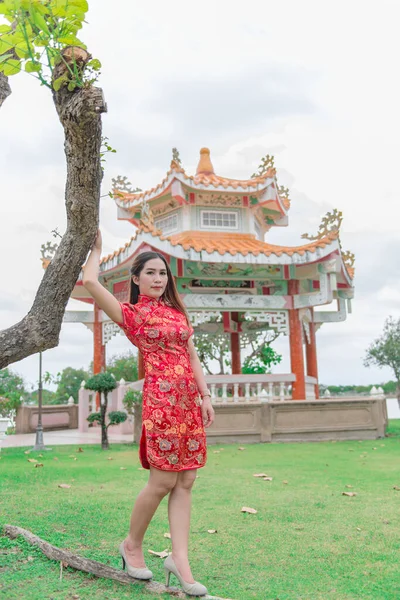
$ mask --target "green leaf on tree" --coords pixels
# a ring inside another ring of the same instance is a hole
[[[8,59],[7,63],[3,63],[4,65],[3,71],[4,75],[9,76],[17,74],[21,69],[21,61],[13,59]]]
[[[27,61],[25,65],[25,71],[29,73],[35,72],[39,72],[41,70],[41,66],[39,63],[31,61]]]
[[[0,64],[6,61],[10,58],[12,58],[13,54],[12,53],[8,53],[0,56]]]

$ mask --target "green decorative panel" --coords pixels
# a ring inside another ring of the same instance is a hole
[[[274,282],[274,286],[272,289],[272,295],[283,295],[281,296],[287,295],[288,291],[288,285],[287,281],[283,280],[279,280],[281,281],[276,281]]]
[[[198,261],[184,261],[184,276],[199,279],[215,279],[217,278],[234,280],[235,279],[283,279],[283,268],[279,265],[256,265],[217,263],[210,263]]]
[[[172,275],[176,276],[177,274],[177,259],[174,257],[172,257],[171,256],[169,265],[172,273]]]

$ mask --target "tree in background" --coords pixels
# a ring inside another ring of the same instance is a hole
[[[75,369],[71,367],[67,367],[60,372],[55,382],[57,383],[56,398],[58,404],[66,404],[71,395],[74,399],[77,404],[79,391],[82,381],[87,381],[89,378],[89,372],[83,369]]]
[[[19,322],[0,332],[0,369],[37,352],[57,346],[65,308],[89,251],[95,239],[98,227],[99,215],[100,188],[103,174],[102,165],[102,129],[101,116],[107,109],[102,90],[94,85],[97,81],[101,64],[89,54],[85,46],[77,36],[87,18],[88,0],[0,0],[0,13],[2,20],[0,27],[0,108],[11,93],[9,78],[22,71],[38,79],[41,85],[51,93],[55,107],[55,112],[64,130],[67,173],[65,192],[66,230],[53,256],[48,257],[48,264],[31,309]],[[25,98],[27,111],[30,107],[29,98]]]
[[[21,405],[23,400],[27,397],[27,393],[24,381],[22,377],[6,368],[1,370],[0,371],[0,416],[9,418]]]
[[[278,338],[279,334],[271,330],[266,330],[262,332],[256,331],[251,331],[240,334],[240,345],[242,350],[248,353],[243,364],[243,373],[264,373],[270,370],[270,366],[281,363],[282,357],[271,348],[270,344]],[[230,338],[228,333],[223,333],[215,334],[198,332],[194,337],[194,344],[201,363],[205,370],[209,374],[224,374],[231,372],[231,359]],[[213,370],[213,363],[218,365],[219,372],[215,373],[215,367]],[[217,322],[216,318],[213,322]]]
[[[282,360],[282,355],[278,354],[268,343],[267,345],[262,346],[257,354],[253,354],[245,359],[242,370],[243,374],[260,374],[269,373],[273,365],[279,364]]]
[[[117,382],[123,379],[127,382],[137,381],[138,377],[138,365],[137,354],[128,351],[126,353],[114,356],[109,360],[106,371],[114,376]]]
[[[384,329],[382,335],[373,342],[367,350],[364,362],[365,366],[377,365],[380,368],[388,366],[393,370],[395,377],[397,388],[397,397],[400,408],[400,318],[396,320],[389,315],[384,324]]]
[[[114,390],[117,386],[117,383],[114,377],[109,373],[106,372],[97,374],[88,379],[84,388],[98,392],[102,395],[102,399],[100,407],[100,412],[90,414],[88,418],[88,422],[99,422],[101,426],[101,445],[102,449],[109,449],[108,432],[108,426],[122,422],[127,419],[127,414],[120,411],[114,411],[109,413],[109,422],[107,426],[106,421],[106,413],[108,402],[108,394]],[[122,415],[126,415],[123,419]]]

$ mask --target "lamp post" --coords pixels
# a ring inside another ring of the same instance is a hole
[[[39,374],[38,397],[38,421],[36,429],[36,437],[35,444],[33,450],[36,451],[51,450],[51,448],[45,447],[43,440],[42,412],[42,358],[42,353],[40,350],[39,355]]]

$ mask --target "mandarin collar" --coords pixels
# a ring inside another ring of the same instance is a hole
[[[138,298],[138,302],[142,304],[150,305],[151,306],[155,306],[163,304],[163,301],[161,297],[159,299],[142,294],[139,294]]]

